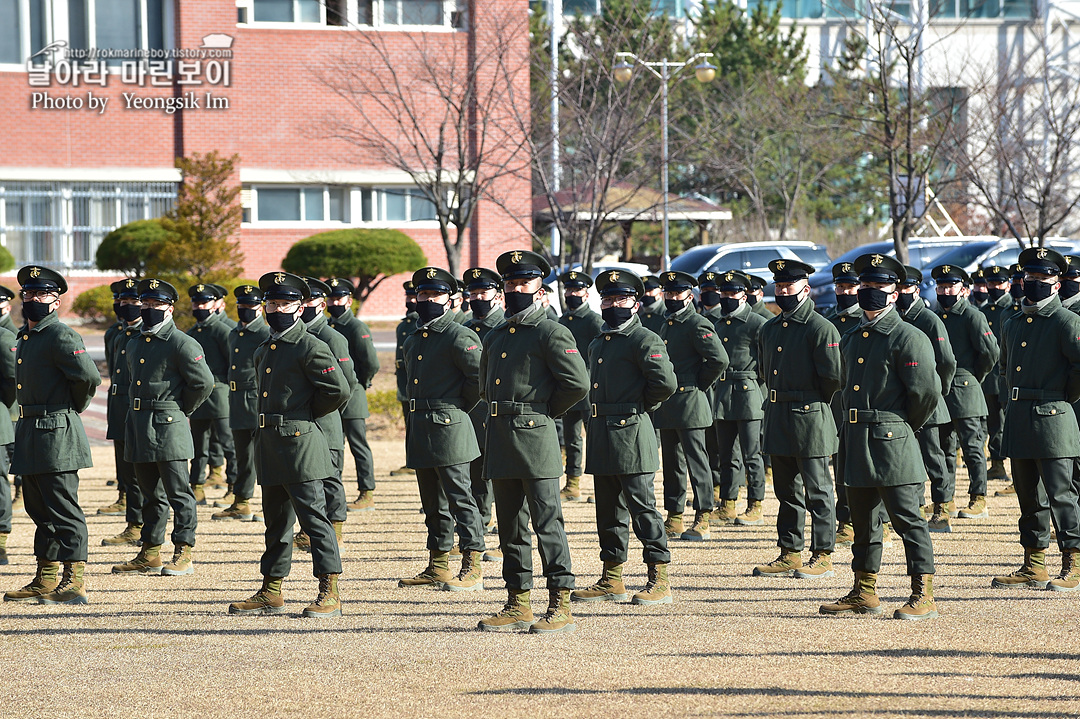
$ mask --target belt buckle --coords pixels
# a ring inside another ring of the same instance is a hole
[[[19,417],[20,419],[24,418],[23,406],[19,404]]]
[[[231,381],[229,382],[230,390],[233,391],[237,391],[236,383],[235,381]]]
[[[1012,387],[1011,390],[1011,400],[1015,401],[1019,401],[1019,387]]]
[[[114,396],[117,395],[118,387],[118,385],[113,384],[115,385],[111,385],[110,390],[110,394]]]
[[[416,411],[416,400],[414,399],[409,399],[409,409],[410,413],[412,413]]]
[[[141,398],[133,398],[133,411],[141,411]]]
[[[721,374],[718,380],[722,382],[726,381],[726,370],[721,373]]]
[[[849,411],[849,423],[857,423],[858,421],[857,417],[858,413],[857,408],[850,408]]]
[[[591,409],[591,417],[595,418],[598,416],[597,411],[597,403],[593,403],[590,405]]]
[[[498,416],[497,407],[498,407],[497,402],[494,401],[490,403],[489,413],[492,418]]]
[[[261,413],[259,415],[259,428],[265,428],[265,414]]]
[[[771,389],[769,395],[769,400],[772,404],[777,402],[777,392],[775,389]]]

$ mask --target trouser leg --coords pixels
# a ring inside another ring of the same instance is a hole
[[[984,417],[970,417],[953,420],[964,459],[970,477],[968,494],[985,496],[987,489],[987,469],[985,452]]]
[[[24,509],[35,524],[34,547],[34,554],[39,559],[51,561],[56,561],[58,544],[55,540],[55,531],[42,490],[39,484],[40,475],[25,475],[23,485]]]
[[[233,490],[236,500],[249,500],[253,496],[257,478],[255,460],[255,446],[253,430],[247,429],[232,430],[236,472]]]
[[[678,430],[674,429],[661,429],[660,433],[663,470],[663,485],[665,510],[670,514],[680,514],[684,512],[687,489],[685,475],[682,464],[682,456]]]
[[[721,452],[717,431],[716,422],[705,430],[706,450],[708,457],[710,471],[711,485],[714,489],[719,488],[723,486],[725,470],[725,462]],[[734,474],[734,470],[728,467],[728,469]]]
[[[712,476],[706,445],[706,429],[677,429],[679,441],[684,453],[690,484],[694,488],[693,507],[696,512],[711,512],[714,507]]]
[[[811,552],[832,552],[835,544],[835,500],[828,468],[828,457],[815,457],[813,458],[798,458],[798,468],[806,498],[805,504],[811,519]]]
[[[568,477],[579,477],[583,474],[584,439],[582,434],[588,415],[584,412],[572,410],[563,415],[563,429],[566,452],[565,472]]]
[[[904,544],[908,576],[935,573],[932,543],[926,520],[920,514],[920,502],[922,494],[922,483],[915,483],[879,488],[879,494],[895,531],[899,534]]]
[[[990,460],[1002,460],[1001,447],[1003,422],[1004,418],[1004,408],[997,393],[988,393],[984,395],[988,407],[987,428],[988,437],[987,448]]]
[[[143,527],[141,533],[142,546],[159,546],[164,543],[165,531],[169,514],[169,503],[160,476],[158,464],[154,462],[134,463],[137,481],[140,487],[143,497]]]
[[[881,564],[883,527],[881,510],[883,502],[877,487],[849,487],[847,493],[854,533],[851,569],[856,572],[878,573]]]
[[[629,475],[620,475],[618,479],[621,485],[621,495],[630,515],[630,519],[635,534],[643,546],[643,562],[648,563],[670,563],[671,559],[662,517],[655,505],[654,472]]]
[[[748,486],[748,501],[763,501],[765,494],[765,473],[763,460],[761,452],[761,420],[745,420],[737,423],[738,433],[738,452],[732,452],[741,456],[743,465],[745,469],[745,480]]]
[[[213,439],[217,447],[216,453],[211,451],[211,460],[214,466],[221,466],[224,462],[227,486],[233,487],[237,480],[237,462],[234,439],[229,424],[228,417],[214,419]]]
[[[726,420],[717,420],[713,427],[713,449],[716,453],[713,466],[718,466],[720,470],[720,499],[730,501],[736,500],[745,475],[738,472],[739,464],[734,461],[739,434],[737,422]]]
[[[39,528],[35,536],[35,556],[43,560],[68,562],[87,561],[87,529],[84,515],[78,501],[78,473],[74,471],[31,475],[24,476],[24,489],[26,509]]]
[[[1069,457],[1037,460],[1038,468],[1048,500],[1050,517],[1054,525],[1058,544],[1062,550],[1080,548],[1080,512],[1076,488],[1072,476],[1073,462]]]
[[[773,471],[773,480],[774,492],[780,504],[777,519],[778,546],[785,550],[801,552],[805,546],[804,537],[804,527],[806,511],[806,495],[803,488],[803,479],[800,474],[798,458],[775,455],[771,455]]]
[[[953,500],[952,494],[946,494],[948,471],[945,452],[942,445],[942,439],[949,429],[948,425],[925,425],[916,433],[925,469],[929,479],[931,494],[931,501],[935,503],[944,503]]]
[[[173,513],[173,531],[170,537],[174,545],[185,544],[194,546],[197,523],[196,502],[186,471],[186,462],[182,460],[157,463],[162,485]]]
[[[142,506],[143,502],[142,492],[135,475],[134,464],[124,459],[125,449],[125,442],[121,440],[113,440],[116,474],[119,487],[126,494],[126,520],[128,524],[143,524]]]
[[[366,420],[362,418],[343,419],[343,426],[354,461],[357,477],[358,491],[375,491],[375,479],[373,455],[366,434]]]
[[[331,522],[344,522],[347,518],[347,500],[342,479],[342,466],[344,455],[343,448],[337,449],[331,447],[330,452],[332,463],[335,469],[335,476],[324,478],[323,482],[325,497],[325,510]]]
[[[415,473],[420,495],[421,503],[424,513],[424,519],[427,530],[427,539],[426,546],[428,550],[446,553],[450,551],[454,543],[453,539],[454,523],[449,511],[447,499],[440,484],[438,473],[435,468],[416,468]]]
[[[213,423],[212,419],[190,419],[190,426],[194,448],[194,455],[190,467],[190,484],[196,485],[205,484],[206,478],[206,469],[210,459],[210,447]]]
[[[560,494],[559,478],[533,479],[525,481],[525,489],[530,513],[548,589],[574,589],[575,582],[564,524]]]
[[[487,527],[492,517],[492,507],[493,497],[492,482],[484,477],[484,457],[483,453],[470,463],[470,477],[473,496],[481,515],[483,526]]]
[[[835,492],[836,493],[835,514],[838,523],[851,523],[851,515],[847,495],[847,490],[843,480],[843,474],[842,463],[839,453],[832,456],[831,461],[833,468]]]
[[[264,533],[265,549],[260,562],[260,571],[265,576],[287,577],[290,573],[293,548],[293,526],[296,516],[285,484],[273,486],[263,486],[262,493],[263,514],[265,525]]]
[[[13,513],[12,504],[12,496],[11,489],[8,478],[8,473],[10,465],[7,459],[7,453],[0,449],[0,533],[10,533],[12,530],[12,517]]]
[[[600,558],[603,562],[621,564],[627,562],[630,517],[622,491],[619,475],[593,475],[594,485],[595,512],[600,549]]]
[[[946,425],[941,425],[939,437],[945,459],[946,470],[940,495],[953,498],[955,494],[957,463],[956,453],[957,449],[957,436],[952,422]]]
[[[325,574],[340,574],[342,569],[339,548],[333,526],[326,510],[325,501],[325,494],[319,481],[310,481],[284,485],[290,497],[293,510],[302,530],[309,536],[313,566],[313,577]]]
[[[468,462],[454,465],[444,466],[437,469],[438,479],[460,538],[460,548],[462,552],[469,551],[480,552],[485,549],[484,536],[484,525],[472,494]]]
[[[523,589],[531,589],[533,584],[533,575],[531,538],[528,527],[530,517],[525,484],[533,480],[509,479],[492,480],[500,543],[503,553],[502,574],[507,587]]]

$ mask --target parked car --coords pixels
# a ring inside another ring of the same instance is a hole
[[[930,271],[935,265],[950,264],[964,268],[969,274],[982,267],[997,266],[1008,267],[1016,262],[1022,249],[1014,238],[1003,239],[993,238],[987,240],[981,238],[944,253],[920,268],[924,274],[924,280],[920,287],[920,294],[931,306],[936,308],[936,281],[929,276]],[[1064,238],[1046,238],[1045,246],[1062,254],[1076,254],[1080,248],[1080,243]]]
[[[689,249],[671,262],[671,270],[685,272],[695,277],[707,271],[722,272],[734,269],[765,278],[770,278],[769,262],[780,259],[798,260],[819,268],[828,264],[830,259],[824,246],[802,241],[785,241],[781,242],[752,242],[705,245]],[[765,302],[773,302],[772,283],[765,287]]]
[[[832,267],[842,262],[852,262],[858,257],[864,254],[874,253],[895,256],[893,241],[885,241],[866,244],[848,251],[809,277],[810,295],[819,311],[835,306],[836,302],[832,276]],[[920,268],[933,261],[940,255],[968,242],[970,238],[923,238],[919,237],[908,241],[909,263]]]
[[[594,264],[590,275],[594,280],[602,272],[609,270],[629,270],[640,277],[652,273],[647,265],[640,263],[614,262],[607,262]],[[564,272],[575,270],[582,271],[582,266],[580,262],[555,269],[544,279],[544,283],[557,288],[557,278]],[[589,289],[588,304],[596,311],[600,312],[600,298],[594,287]],[[561,314],[562,308],[562,296],[552,296],[550,300],[552,307]]]

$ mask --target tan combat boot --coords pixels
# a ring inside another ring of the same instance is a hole
[[[344,521],[336,521],[332,523],[333,527],[338,546],[340,548],[344,547],[343,530]]]
[[[0,533],[0,566],[7,565],[9,564],[9,560],[7,550],[7,545],[8,533]],[[1,479],[0,481],[7,481]]]
[[[232,505],[220,512],[214,513],[211,517],[212,520],[223,521],[229,520],[244,521],[252,521],[253,514],[248,500],[244,499],[237,499]]]
[[[398,582],[398,587],[429,587],[440,589],[453,577],[448,569],[449,553],[432,550],[429,553],[429,563],[426,568],[412,578],[402,579]]]
[[[36,602],[37,598],[54,590],[59,584],[58,576],[60,569],[59,562],[44,561],[39,559],[36,573],[32,581],[20,589],[7,592],[4,596],[4,601],[21,602]]]
[[[883,613],[878,596],[876,594],[876,581],[877,577],[876,573],[855,572],[854,586],[849,593],[832,604],[822,605],[819,609],[819,613],[826,615],[866,614],[879,615]]]
[[[462,555],[459,544],[455,543],[448,554],[452,557],[461,557]]]
[[[959,513],[956,504],[955,499],[951,499],[945,503],[945,510],[948,514],[950,518],[957,518]]]
[[[294,549],[311,553],[311,546],[310,537],[302,530],[294,534],[293,545]]]
[[[357,498],[354,502],[347,504],[347,511],[374,511],[375,507],[373,490],[365,490],[360,492]]]
[[[593,585],[585,589],[571,591],[570,597],[571,601],[588,602],[613,601],[618,602],[626,601],[628,597],[622,577],[623,573],[623,563],[604,562],[603,572],[599,580]]]
[[[911,588],[912,592],[906,603],[900,608],[894,611],[893,619],[910,620],[920,620],[934,618],[938,616],[933,595],[933,574],[924,574],[922,575],[912,575],[911,580]]]
[[[319,588],[317,596],[313,603],[307,606],[302,613],[302,617],[319,618],[342,617],[341,605],[338,586],[339,574],[318,574]]]
[[[128,524],[125,529],[119,534],[112,537],[103,538],[101,542],[102,546],[138,546],[141,536],[142,524]]]
[[[413,475],[415,474],[415,470],[404,465],[395,470],[391,470],[389,473],[390,476],[396,476]]]
[[[683,515],[680,513],[669,513],[665,523],[665,530],[668,538],[671,539],[680,537],[684,531],[683,524]]]
[[[279,577],[264,576],[262,587],[252,596],[245,600],[230,604],[228,612],[232,614],[277,614],[285,612],[282,590],[283,578]]]
[[[547,634],[574,632],[576,628],[570,606],[570,590],[551,588],[549,592],[549,605],[545,614],[530,627],[530,633]]]
[[[484,587],[482,571],[482,553],[475,551],[465,551],[462,556],[461,566],[457,577],[449,580],[445,583],[443,589],[447,591],[459,592],[466,591],[482,591]]]
[[[503,552],[501,546],[501,547],[486,549],[481,560],[492,562],[503,562]]]
[[[120,491],[118,497],[117,501],[110,505],[97,510],[97,515],[110,516],[123,516],[126,512],[126,496],[124,491]]]
[[[170,562],[162,567],[161,574],[168,576],[181,576],[194,574],[192,551],[192,546],[185,544],[177,544],[174,548],[174,553]]]
[[[568,501],[573,502],[580,501],[581,497],[580,482],[581,476],[567,476],[565,485],[560,492],[560,498],[564,501]]]
[[[794,575],[795,571],[802,567],[801,553],[791,550],[782,548],[778,558],[767,564],[755,567],[752,573],[753,576],[774,577],[785,577]]]
[[[204,506],[208,504],[205,496],[205,490],[204,485],[196,484],[191,486],[192,490],[197,506]]]
[[[971,495],[967,508],[959,510],[958,518],[969,519],[979,519],[989,517],[984,495]]]
[[[933,506],[933,512],[928,521],[928,531],[938,533],[952,533],[950,516],[945,503],[935,503]]]
[[[210,466],[207,478],[206,485],[212,488],[220,488],[226,486],[226,478],[224,465],[219,466]]]
[[[479,622],[478,627],[481,631],[500,632],[506,632],[529,629],[535,621],[530,602],[530,590],[507,587],[508,598],[501,611]]]
[[[53,591],[38,596],[36,601],[40,604],[69,604],[76,605],[89,603],[85,586],[85,562],[80,561],[76,562],[65,562],[62,579]]]
[[[12,497],[12,511],[16,513],[24,511],[24,500],[22,492],[22,485],[18,485],[14,487],[14,493]]]
[[[721,500],[716,503],[716,509],[712,512],[711,519],[719,525],[733,525],[738,515],[735,500]]]
[[[656,564],[648,564],[648,577],[646,586],[632,597],[631,602],[636,605],[647,605],[670,604],[673,600],[668,575],[668,564],[660,563]]]
[[[134,573],[158,575],[162,573],[163,565],[160,555],[161,545],[148,546],[144,545],[134,559],[124,564],[112,566],[112,573]]]
[[[842,522],[837,525],[835,544],[837,546],[849,547],[853,544],[854,538],[854,533],[853,524],[849,522]]]
[[[694,523],[691,528],[680,535],[680,539],[687,541],[704,541],[710,539],[711,535],[709,523],[711,511],[699,511],[695,513]]]
[[[749,500],[745,512],[735,518],[734,523],[740,526],[764,526],[762,502],[755,500]]]
[[[1050,578],[1045,567],[1045,549],[1031,549],[1024,547],[1024,562],[1018,570],[1008,575],[995,577],[992,582],[992,588],[1010,588],[1023,587],[1039,589],[1045,589],[1050,582]]]
[[[1062,558],[1062,569],[1058,577],[1050,581],[1048,589],[1059,592],[1069,592],[1076,591],[1080,586],[1080,549],[1063,549]]]
[[[721,502],[720,489],[720,485],[714,485],[713,488],[714,498],[713,496],[714,502],[714,507],[719,506]]]
[[[1010,479],[1006,471],[1003,460],[998,459],[996,460],[990,460],[990,465],[987,471],[987,480],[1002,480],[1007,481]]]
[[[995,492],[995,496],[999,497],[1012,496],[1016,496],[1016,491],[1015,486],[1012,482],[1005,487]]]
[[[227,509],[234,505],[237,500],[233,491],[230,487],[221,499],[213,501],[212,506],[219,509]]]
[[[830,552],[812,552],[810,560],[807,564],[795,570],[793,577],[803,579],[810,579],[825,578],[834,576],[833,565]]]

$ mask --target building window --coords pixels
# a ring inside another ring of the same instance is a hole
[[[50,9],[47,0],[0,0],[0,18],[7,18],[0,26],[0,63],[13,64],[24,64],[28,57],[41,50],[50,40],[48,31]]]
[[[68,40],[72,48],[164,50],[170,45],[171,34],[165,0],[68,0]]]
[[[263,222],[334,222],[345,223],[350,221],[349,188],[337,186],[283,187],[262,186],[254,189],[254,198],[255,212],[253,218],[248,210],[245,214],[248,221]]]
[[[437,219],[435,204],[418,188],[363,188],[361,191],[362,221],[369,222],[399,223],[404,222],[429,221]]]
[[[355,14],[350,16],[348,0],[242,0],[239,6],[239,16],[242,22],[249,18],[255,22],[305,24],[318,24],[332,26],[346,26],[352,24],[388,27],[406,26],[411,27],[439,27],[458,26],[455,20],[461,16],[459,5],[464,5],[466,0],[357,0]]]
[[[247,223],[301,223],[319,225],[327,225],[335,223],[397,225],[408,223],[436,221],[436,205],[417,187],[352,187],[329,185],[289,186],[257,185],[252,187],[245,186],[242,191],[243,221]]]
[[[177,185],[173,183],[102,183],[0,182],[0,241],[14,255],[17,265],[39,263],[66,270],[95,268],[95,254],[103,237],[118,226],[137,220],[160,217],[173,207],[177,194]]]

